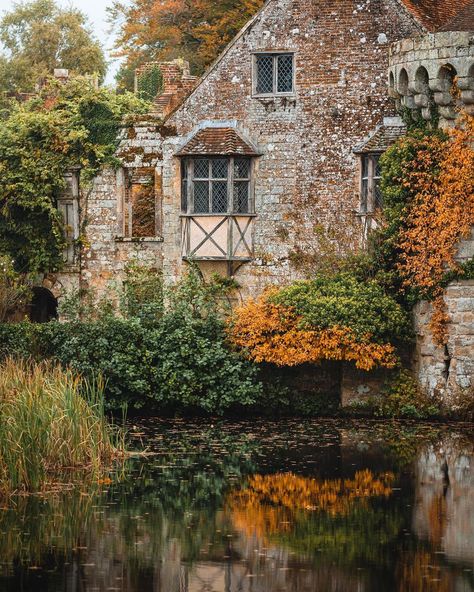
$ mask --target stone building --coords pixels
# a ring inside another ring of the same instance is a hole
[[[176,280],[192,259],[205,275],[215,272],[234,276],[242,287],[242,297],[260,292],[267,283],[283,283],[299,277],[303,258],[318,260],[318,233],[328,231],[337,250],[360,244],[382,205],[379,184],[378,156],[405,131],[396,108],[418,109],[429,119],[433,103],[439,106],[442,126],[452,125],[458,103],[472,112],[474,103],[474,2],[468,0],[269,0],[244,28],[199,81],[190,75],[188,65],[180,60],[159,65],[163,78],[162,90],[154,103],[153,112],[124,130],[118,154],[123,166],[118,170],[104,169],[85,199],[78,190],[80,171],[70,171],[71,190],[58,200],[70,228],[70,246],[65,254],[66,267],[60,275],[46,277],[42,285],[56,297],[74,287],[93,287],[100,293],[112,282],[120,281],[125,264],[135,258],[161,270],[168,281]],[[420,377],[437,357],[421,314],[419,348]],[[87,246],[79,252],[73,244],[85,219]],[[462,363],[463,385],[472,384],[472,362]],[[447,386],[428,378],[423,382],[433,392]],[[463,299],[474,301],[473,287],[462,286]],[[472,360],[474,335],[462,340]],[[440,356],[455,358],[455,344]],[[449,91],[455,80],[460,91],[455,99]]]

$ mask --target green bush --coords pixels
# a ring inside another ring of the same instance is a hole
[[[53,322],[40,325],[28,323],[0,324],[0,357],[10,355],[54,360],[86,377],[103,376],[106,382],[106,402],[109,409],[118,409],[125,404],[134,409],[145,407],[149,410],[196,410],[219,414],[233,406],[252,405],[259,396],[262,387],[257,379],[257,368],[227,347],[224,321],[216,303],[216,297],[220,292],[213,283],[207,287],[192,272],[186,279],[166,294],[167,305],[161,307],[155,293],[150,293],[147,301],[143,283],[136,279],[127,281],[122,300],[122,309],[128,316],[113,316],[110,311],[91,321],[74,320],[64,323]],[[151,280],[142,274],[147,286]],[[74,307],[69,307],[70,315]]]
[[[407,369],[401,369],[386,385],[383,389],[380,397],[375,404],[375,414],[380,417],[396,418],[425,419],[439,416],[442,413],[436,401],[428,399],[420,390],[412,374]]]
[[[349,327],[358,339],[369,335],[372,341],[379,343],[390,343],[394,341],[407,341],[411,335],[409,316],[393,297],[386,294],[381,286],[374,280],[361,281],[352,273],[340,273],[332,276],[320,275],[309,281],[299,281],[282,290],[273,298],[275,302],[294,309],[301,316],[304,327],[322,329],[338,326]]]

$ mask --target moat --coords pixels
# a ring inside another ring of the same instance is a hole
[[[314,592],[419,592],[474,592],[474,425],[336,420],[302,420],[225,422],[147,419],[133,421],[129,427],[133,447],[148,454],[130,459],[123,470],[97,483],[93,491],[81,487],[38,496],[18,496],[0,506],[0,591],[12,592]]]

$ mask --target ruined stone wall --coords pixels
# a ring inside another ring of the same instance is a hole
[[[372,2],[316,0],[281,0],[269,4],[222,57],[199,86],[168,121],[177,128],[180,140],[168,141],[164,164],[168,178],[164,191],[164,267],[168,277],[178,277],[182,264],[179,248],[179,182],[172,175],[179,175],[177,159],[172,156],[194,131],[208,122],[230,121],[264,153],[258,160],[255,180],[256,218],[254,241],[255,261],[240,268],[236,276],[247,292],[257,292],[268,282],[290,280],[298,275],[289,260],[289,252],[298,245],[310,250],[314,247],[314,227],[320,223],[332,227],[336,235],[349,242],[357,241],[361,230],[354,212],[360,204],[356,189],[356,160],[351,150],[393,109],[386,91],[386,71],[388,64],[388,42],[420,32],[419,28],[398,3],[387,0]],[[266,98],[252,97],[252,51],[286,50],[295,52],[296,68],[296,92],[294,97]]]
[[[435,342],[429,325],[433,311],[430,302],[421,302],[415,307],[414,318],[416,337],[415,367],[420,385],[430,396],[441,397],[446,404],[456,406],[461,400],[474,395],[474,280],[460,280],[450,284],[445,291],[444,297],[449,321],[447,327],[448,340],[446,346],[440,346]],[[459,263],[465,262],[474,257],[474,229],[470,238],[461,241],[456,258]]]
[[[162,233],[144,237],[129,236],[126,225],[126,202],[124,198],[127,171],[149,171],[155,181],[155,214],[158,220],[161,213],[161,187],[162,133],[166,133],[166,127],[162,127],[158,121],[144,120],[125,128],[122,133],[122,138],[117,154],[121,161],[122,166],[116,169],[106,168],[94,179],[91,188],[81,182],[79,206],[79,223],[83,238],[84,247],[77,251],[75,265],[45,280],[53,286],[51,290],[57,298],[74,289],[91,288],[98,296],[102,296],[121,283],[125,266],[132,261],[141,262],[158,269],[162,269]]]

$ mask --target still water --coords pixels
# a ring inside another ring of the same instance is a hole
[[[146,457],[131,459],[123,472],[90,487],[41,496],[16,498],[0,509],[0,591],[97,592],[108,591],[149,592],[474,592],[474,426],[340,421],[296,421],[223,423],[147,420],[131,425],[133,447],[150,452]]]

